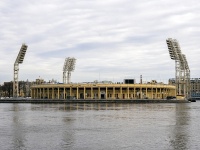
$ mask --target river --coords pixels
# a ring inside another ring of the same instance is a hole
[[[163,150],[194,150],[200,148],[200,136],[199,132],[200,116],[200,100],[195,103],[166,103],[162,104],[157,103],[147,104],[117,104],[113,103],[93,104],[6,104],[0,103],[0,149],[3,150],[83,150]]]

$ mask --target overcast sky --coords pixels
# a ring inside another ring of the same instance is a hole
[[[156,80],[166,82],[171,78],[175,77],[175,62],[170,59],[166,42],[166,38],[173,38],[178,40],[183,54],[185,54],[191,71],[191,78],[200,78],[199,60],[200,56],[200,0],[119,0],[18,0],[0,0],[0,85],[4,82],[13,80],[13,65],[23,42],[29,45],[24,61],[19,67],[19,80],[27,80],[32,81],[40,77],[47,81],[54,79],[62,83],[62,72],[64,61],[66,57],[75,57],[77,60],[75,70],[72,74],[71,82],[82,82],[98,80],[109,80],[115,82],[122,82],[124,78],[135,78],[137,83],[141,74],[144,81]]]

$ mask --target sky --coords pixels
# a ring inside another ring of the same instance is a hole
[[[182,53],[185,54],[191,71],[191,78],[200,78],[199,60],[200,56],[200,2],[197,0],[135,0],[42,0],[38,1],[34,0],[1,0],[0,6],[0,83],[12,81],[14,64],[22,44],[26,43],[28,47],[23,63],[19,65],[19,81],[35,81],[38,77],[48,81],[53,79],[63,83],[63,66],[66,57],[72,57],[76,58],[76,65],[71,77],[71,82],[92,82],[95,80],[103,81],[122,82],[124,78],[135,79],[138,83],[141,74],[144,81],[156,80],[159,82],[168,82],[168,78],[175,78],[175,61],[170,59],[166,41],[169,38],[177,39],[180,45]]]

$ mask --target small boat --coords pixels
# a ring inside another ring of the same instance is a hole
[[[188,101],[192,102],[196,102],[196,98],[189,98]]]

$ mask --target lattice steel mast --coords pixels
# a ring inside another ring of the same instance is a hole
[[[26,53],[26,51],[28,47],[26,44],[22,44],[21,48],[14,64],[14,74],[13,89],[13,97],[16,97],[14,98],[18,97],[19,90],[18,85],[18,76],[19,68],[19,64],[22,64]]]
[[[63,70],[63,84],[64,82],[65,84],[67,79],[67,84],[68,84],[72,81],[70,81],[71,77],[71,72],[74,71],[75,67],[76,59],[73,57],[70,57],[66,58],[64,63]]]
[[[174,60],[175,60],[175,78],[176,90],[177,95],[183,95],[187,98],[190,97],[190,71],[186,58],[187,57],[183,54],[182,54],[179,43],[178,42],[176,39],[169,38],[166,40],[170,56],[171,59]]]

